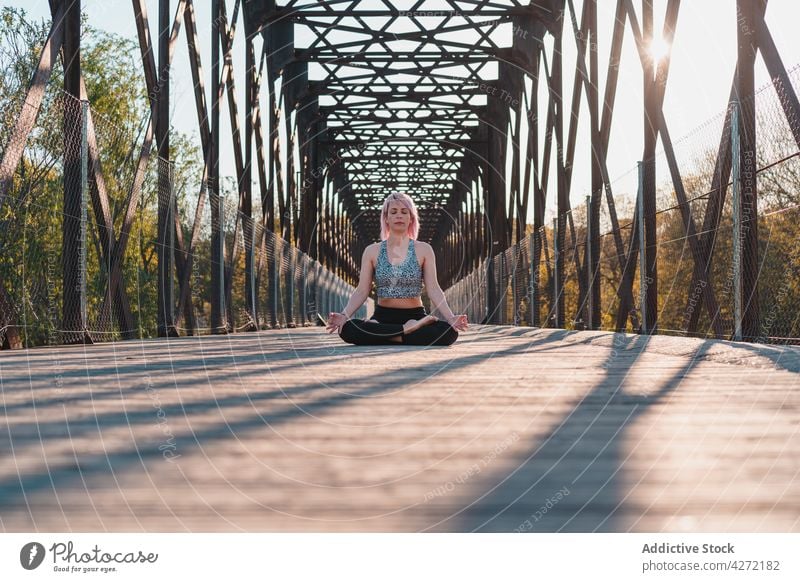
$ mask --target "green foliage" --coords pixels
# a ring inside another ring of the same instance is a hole
[[[759,160],[759,167],[764,168],[758,175],[758,221],[759,257],[757,278],[760,309],[760,341],[781,342],[788,338],[800,339],[800,248],[797,244],[797,229],[800,222],[800,156],[796,155],[770,167],[770,160]],[[694,259],[684,217],[676,205],[675,192],[665,187],[658,195],[657,207],[665,210],[657,213],[658,316],[659,332],[684,334],[693,310],[699,314],[698,331],[701,335],[713,335],[713,328],[701,294],[691,301]],[[725,337],[731,337],[734,325],[733,252],[733,221],[731,190],[729,186],[716,232],[709,285],[713,290],[719,310],[716,316]],[[618,254],[613,234],[608,228],[600,238],[600,263],[598,276],[601,294],[601,329],[615,330],[620,301],[617,293],[620,288],[625,257]],[[684,170],[683,183],[690,195],[689,212],[694,220],[696,232],[701,233],[713,168],[713,152],[694,163],[693,171]],[[579,327],[581,288],[581,279],[585,272],[576,268],[572,234],[568,232],[564,261],[564,279],[562,285],[565,307],[565,326],[570,329]],[[547,318],[553,309],[552,252],[553,230],[545,226],[548,254],[543,250],[538,274],[541,326],[553,326]],[[621,243],[626,254],[629,250],[633,209],[617,204]],[[585,233],[582,221],[575,221],[575,238],[579,257],[583,265]],[[638,259],[634,266],[633,291],[634,304],[639,305]],[[529,297],[523,293],[518,298],[517,310],[527,314]],[[515,306],[511,301],[505,313],[506,321],[513,321]],[[781,145],[786,152],[798,149],[793,140]],[[634,332],[629,318],[625,329]],[[510,298],[512,291],[510,284],[506,290]]]
[[[11,315],[25,330],[25,346],[57,343],[62,313],[62,269],[61,262],[64,185],[63,162],[65,152],[64,109],[79,105],[63,92],[63,71],[60,59],[54,66],[34,128],[29,136],[8,197],[0,213],[0,279],[18,312]],[[115,236],[119,238],[150,113],[137,42],[89,26],[84,18],[81,51],[81,64]],[[157,297],[157,161],[152,150],[122,265],[123,280],[138,331],[144,337],[155,334]],[[22,8],[3,8],[0,16],[0,99],[5,104],[0,113],[0,149],[7,149],[50,28],[49,21],[32,22]],[[108,291],[108,267],[102,259],[101,245],[104,229],[98,224],[90,201],[87,216],[87,307],[90,330],[103,340],[120,336],[110,309],[103,309]],[[173,131],[171,138],[174,184],[180,215],[192,218],[202,171],[202,157],[196,144],[186,136]]]

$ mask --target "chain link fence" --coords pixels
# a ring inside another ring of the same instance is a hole
[[[171,209],[167,214],[166,262],[174,261],[166,285],[172,285],[174,304],[166,307],[176,330],[183,335],[212,334],[212,235],[213,229],[209,185],[197,177],[202,173],[181,168],[182,160],[165,160],[144,145],[148,118],[130,127],[120,127],[64,92],[49,88],[39,111],[26,109],[25,103],[10,104],[0,119],[0,155],[15,147],[22,151],[12,179],[6,183],[0,213],[0,344],[10,348],[155,337],[158,332],[158,205]],[[240,211],[238,191],[224,191],[220,197],[224,284],[224,324],[228,332],[322,324],[318,315],[342,309],[355,289],[341,278],[264,226],[260,218],[250,218]],[[14,141],[14,125],[25,114],[36,119],[26,139]],[[366,317],[372,303],[370,299],[355,316]],[[259,204],[252,214],[262,216]]]
[[[800,122],[791,107],[792,96],[782,83],[770,84],[757,91],[754,98],[719,114],[657,155],[657,207],[655,215],[658,307],[657,332],[671,334],[734,339],[737,319],[736,288],[756,285],[760,331],[756,341],[774,343],[800,343],[800,247],[796,243],[800,221]],[[543,327],[558,327],[559,317],[556,296],[563,305],[563,328],[639,331],[642,321],[639,241],[637,224],[638,171],[633,169],[609,183],[601,194],[599,232],[593,237],[588,228],[588,202],[574,207],[553,223],[528,232],[526,238],[489,261],[445,292],[448,300],[470,316],[471,321]],[[753,155],[758,221],[751,221],[746,205],[733,204],[743,185],[734,184],[736,164],[746,163],[742,156]],[[742,154],[733,124],[749,115],[755,116],[756,152]],[[757,229],[758,247],[757,269],[749,270],[735,259],[748,229]],[[599,325],[591,325],[591,284],[600,287]],[[788,71],[789,84],[796,95],[800,86],[800,66]],[[590,273],[589,246],[596,244],[600,259],[596,273]],[[494,277],[495,296],[491,298],[487,275]],[[557,273],[556,256],[560,257],[563,273]],[[556,236],[559,223],[564,225],[562,236]],[[631,284],[625,286],[626,268]]]
[[[0,212],[0,341],[5,347],[51,345],[88,339],[100,341],[156,336],[158,327],[158,206],[169,208],[167,246],[175,304],[169,306],[170,316],[180,334],[211,333],[212,273],[216,268],[224,275],[224,323],[228,332],[318,324],[317,314],[342,309],[354,288],[264,225],[240,212],[237,188],[222,188],[220,199],[223,265],[212,265],[213,230],[209,188],[198,172],[181,171],[180,160],[163,161],[151,150],[140,163],[148,119],[120,127],[62,91],[48,90],[38,112],[22,101],[8,103],[0,116],[0,153],[21,151],[12,179],[4,182]],[[796,243],[800,212],[800,122],[792,110],[787,86],[771,84],[758,91],[755,98],[717,116],[657,155],[656,257],[658,268],[658,329],[659,333],[734,338],[738,309],[735,290],[741,284],[757,285],[760,342],[800,343],[800,252]],[[487,261],[446,291],[449,304],[472,321],[531,326],[637,331],[641,323],[639,262],[634,243],[638,173],[632,170],[612,181],[602,195],[598,235],[589,233],[587,204],[579,204],[553,223],[528,232],[524,240]],[[739,148],[729,146],[735,120],[754,115],[756,127],[755,175],[758,194],[757,223],[736,212],[732,167],[743,162]],[[758,229],[757,270],[739,268],[736,229]],[[24,141],[13,136],[20,118],[36,120]],[[591,244],[599,251],[599,266],[593,278],[589,272]],[[798,93],[800,68],[789,71],[789,85]],[[600,305],[592,307],[591,285],[600,286]],[[599,325],[591,325],[590,309],[599,310]],[[252,215],[263,215],[257,200]],[[633,282],[625,286],[626,266]],[[367,305],[356,315],[366,318]],[[559,222],[565,231],[556,236]]]

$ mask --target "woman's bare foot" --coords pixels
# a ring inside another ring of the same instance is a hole
[[[419,320],[408,320],[403,326],[403,335],[409,334],[427,325],[429,325],[439,320],[436,316],[428,315]],[[389,340],[395,343],[403,343],[402,336],[391,336]]]
[[[410,334],[419,329],[427,325],[435,323],[439,319],[432,315],[427,315],[419,320],[410,320],[405,323],[403,327],[403,331],[404,335]]]

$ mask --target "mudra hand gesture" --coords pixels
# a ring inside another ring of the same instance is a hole
[[[339,333],[344,325],[349,319],[344,313],[334,312],[330,312],[326,328],[329,334],[335,331]]]
[[[468,327],[468,322],[466,314],[458,314],[447,320],[451,327],[458,331],[465,331]]]

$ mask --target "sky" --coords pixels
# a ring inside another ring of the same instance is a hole
[[[726,107],[736,61],[736,0],[684,0],[681,4],[672,52],[670,72],[664,104],[664,113],[676,149],[699,149],[716,146],[719,128],[709,121],[719,117]],[[609,175],[620,193],[634,186],[636,161],[641,158],[643,129],[642,94],[642,70],[629,29],[623,49],[608,159]],[[171,76],[172,123],[176,130],[197,136],[197,123],[184,28],[182,28]],[[786,68],[791,69],[800,63],[800,44],[797,40],[796,26],[800,19],[800,3],[796,0],[770,0],[766,14],[766,21]],[[93,26],[134,39],[136,34],[131,0],[83,0],[83,9]],[[573,179],[572,205],[580,204],[589,192],[589,147],[585,137],[588,114],[584,104]],[[602,93],[609,50],[615,0],[598,0],[599,54]],[[210,0],[195,0],[207,92],[210,87]],[[574,37],[569,34],[564,38],[564,102],[569,105],[576,54]],[[243,34],[238,34],[234,44],[234,66],[239,94],[240,114],[243,115],[244,65],[244,49]],[[0,0],[0,6],[23,7],[32,18],[50,18],[47,0]],[[158,22],[158,0],[146,0],[152,36],[156,36]],[[222,175],[235,175],[231,149],[222,147]],[[227,104],[222,113],[222,144],[231,144]],[[654,0],[656,30],[660,30],[667,0]],[[760,58],[756,62],[756,87],[763,85],[770,79]],[[408,1],[395,3],[401,9],[408,7]],[[548,208],[553,209],[552,192],[548,196]],[[227,0],[228,10],[232,11],[234,0]],[[172,0],[171,7],[173,14],[178,1]],[[364,7],[369,7],[375,1],[365,0]],[[658,178],[663,181],[667,178],[665,170]],[[576,9],[581,10],[581,1],[575,1]],[[634,1],[639,11],[642,2]],[[240,33],[244,29],[240,19]]]

